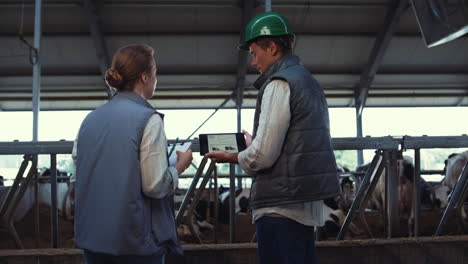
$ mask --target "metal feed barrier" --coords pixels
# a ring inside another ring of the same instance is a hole
[[[397,154],[403,150],[414,149],[415,153],[414,206],[415,223],[414,228],[414,235],[418,237],[420,203],[419,199],[420,163],[420,150],[427,148],[468,148],[468,135],[449,137],[391,137],[333,138],[332,142],[334,150],[355,150],[374,149],[376,153],[370,169],[366,172],[354,201],[337,238],[342,239],[349,225],[356,215],[363,219],[362,210],[365,203],[369,198],[384,167],[388,172],[386,192],[386,230],[389,237],[397,236],[399,229],[398,199],[396,195],[398,186],[396,175],[396,165],[395,161]],[[57,191],[56,154],[71,154],[73,142],[69,141],[59,141],[57,142],[0,142],[0,155],[24,155],[25,161],[32,163],[30,170],[25,178],[23,175],[27,167],[21,166],[7,197],[1,205],[0,212],[1,225],[12,235],[19,249],[23,247],[12,222],[12,218],[15,214],[15,209],[25,191],[25,187],[33,178],[37,180],[37,155],[51,155],[51,178],[50,176],[52,207],[51,215],[52,237],[52,247],[58,248],[58,240]],[[212,175],[216,175],[215,163],[210,163],[207,173],[202,177],[202,172],[208,160],[204,159],[200,165],[177,215],[177,223],[186,222],[183,215],[188,216],[187,212],[193,212],[202,192]],[[442,234],[447,220],[463,203],[464,199],[467,195],[467,170],[465,169],[453,191],[448,205],[442,218],[436,235]],[[235,167],[231,164],[230,171],[230,241],[235,243],[235,217],[234,213],[235,191],[235,179],[240,176],[235,173]],[[198,140],[191,140],[193,152],[199,152]],[[36,232],[38,232],[39,225],[38,220],[38,207],[36,202]],[[200,188],[196,191],[196,186],[200,178],[203,178]],[[215,187],[217,187],[216,178],[215,176]],[[174,143],[171,139],[168,143]]]

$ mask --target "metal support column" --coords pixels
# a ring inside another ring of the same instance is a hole
[[[245,78],[247,71],[247,61],[248,53],[244,50],[239,49],[238,54],[238,60],[236,84],[235,86],[236,92],[236,97],[237,119],[237,131],[240,132],[242,128],[241,123],[241,112],[242,108],[244,91],[245,83]],[[254,7],[254,1],[248,0],[244,0],[242,4],[242,21],[240,33],[239,43],[243,43],[245,40],[245,27],[251,18],[253,13]]]
[[[214,199],[214,226],[213,239],[215,244],[219,243],[218,242],[217,233],[218,222],[219,216],[219,194],[218,177],[217,166],[215,166],[213,174],[214,176],[214,189],[215,187],[214,194],[215,192]]]
[[[33,96],[32,100],[33,112],[33,141],[38,141],[38,122],[40,107],[40,99],[41,77],[41,53],[40,49],[42,34],[42,0],[35,0],[35,13],[34,36],[34,48],[36,52],[36,58],[33,58]]]
[[[235,202],[235,197],[236,199],[235,192],[235,166],[234,164],[230,164],[230,186],[229,193],[230,191],[229,198],[229,234],[230,240],[229,238],[230,243],[234,243],[235,241],[236,221],[235,207],[236,209]]]
[[[413,233],[414,237],[418,237],[419,235],[420,213],[420,187],[419,189],[421,175],[420,164],[420,149],[415,149],[414,158],[415,161],[414,166],[414,172],[413,193],[413,203],[414,227]],[[411,230],[408,231],[411,232]]]
[[[359,115],[358,110],[356,107],[356,118],[357,132],[357,136],[358,138],[363,137],[362,118],[362,114],[360,114]],[[357,150],[357,160],[358,166],[362,166],[364,164],[363,151],[364,150],[361,149]]]
[[[395,0],[391,1],[392,5],[387,13],[383,27],[381,31],[378,35],[368,59],[368,62],[360,78],[359,82],[355,87],[355,100],[357,127],[357,137],[362,137],[362,115],[368,95],[368,91],[379,68],[386,51],[400,18],[401,14],[409,7],[408,0]],[[358,160],[358,165],[363,165],[363,155],[361,150],[358,150],[357,158]]]
[[[33,177],[34,181],[34,205],[35,227],[35,242],[36,248],[40,248],[40,215],[39,200],[39,196],[38,183],[39,185],[38,179],[39,175],[37,169],[38,156],[34,154],[33,159],[33,165],[34,173]]]
[[[386,200],[387,230],[387,238],[395,237],[399,235],[399,223],[400,221],[399,216],[398,197],[399,199],[398,190],[398,186],[399,180],[398,176],[397,159],[397,151],[389,151],[386,162],[386,169],[385,167],[386,175]]]
[[[245,78],[247,71],[248,57],[248,53],[244,50],[239,49],[238,54],[238,68],[235,88],[236,90],[236,97],[237,119],[237,131],[240,133],[242,129],[242,118],[241,116],[243,100],[245,85]],[[242,21],[240,33],[239,43],[243,43],[245,40],[245,27],[250,20],[253,14],[255,1],[249,0],[244,0],[242,3]],[[237,184],[239,189],[242,187],[242,179],[238,178]],[[240,169],[237,165],[236,168],[237,174],[240,174]]]
[[[265,12],[269,12],[272,11],[272,5],[271,0],[265,0]]]
[[[40,48],[41,44],[42,34],[42,0],[35,0],[35,13],[34,36],[34,43],[35,55],[36,57],[31,60],[33,63],[33,88],[32,94],[33,128],[33,136],[32,141],[37,143],[38,139],[38,129],[40,106],[41,75],[41,64],[42,66],[41,57],[42,53]],[[31,170],[32,175],[31,177],[35,176],[36,181],[35,184],[35,219],[36,246],[39,246],[39,238],[40,234],[39,225],[39,206],[38,201],[37,162],[38,158],[37,155],[33,157],[33,164]]]
[[[55,154],[51,154],[50,180],[51,192],[51,214],[52,246],[54,248],[58,248],[58,221],[57,200],[57,167],[56,169],[57,161],[57,155]]]

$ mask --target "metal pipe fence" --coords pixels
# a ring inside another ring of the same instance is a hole
[[[440,174],[441,171],[432,170],[422,171],[419,169],[421,156],[419,151],[422,149],[435,148],[468,148],[468,135],[461,136],[433,137],[426,136],[418,137],[390,137],[392,136],[382,137],[346,138],[333,138],[332,143],[334,150],[377,150],[394,152],[411,149],[415,150],[415,164],[417,165],[415,171],[415,178],[417,182],[421,174]],[[0,155],[31,155],[37,159],[37,155],[51,155],[51,168],[56,168],[57,165],[56,154],[71,154],[73,145],[73,141],[54,141],[32,142],[16,142],[0,142]],[[52,201],[52,209],[51,221],[53,236],[53,247],[58,247],[58,221],[56,220],[57,210],[57,202],[56,191],[52,191],[51,197]],[[415,217],[415,235],[418,236],[419,222],[419,212],[420,208],[419,197],[414,196],[414,203]],[[235,173],[235,170],[231,169],[229,175],[218,175],[219,178],[225,177],[230,179],[241,178],[250,178],[250,176],[242,174]],[[48,179],[52,186],[56,186],[58,179],[63,179],[67,177],[57,176],[52,169],[52,174]],[[193,152],[199,152],[200,148],[198,139],[191,139]],[[190,178],[192,175],[187,175],[180,178]],[[168,140],[169,145],[176,140]],[[390,219],[390,222],[395,222],[395,219]],[[232,193],[235,188],[230,188]],[[230,239],[234,241],[234,236]],[[231,228],[233,233],[236,231]],[[230,194],[234,197],[234,193]],[[418,186],[415,181],[415,186]]]

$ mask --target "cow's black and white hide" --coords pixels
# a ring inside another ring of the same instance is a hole
[[[322,228],[323,231],[322,238],[333,238],[337,236],[346,216],[346,214],[343,210],[339,208],[337,201],[334,199],[325,199],[324,202],[323,209],[324,225]]]
[[[199,236],[206,231],[212,231],[214,228],[212,221],[215,216],[215,202],[211,200],[207,200],[201,199],[196,206],[192,220],[195,231]],[[222,186],[220,186],[218,190],[218,223],[225,224],[229,224],[229,189]],[[235,203],[236,208],[235,211],[236,214],[247,213],[248,209],[248,204],[250,193],[250,189],[242,189],[236,188],[235,192],[236,196]],[[178,229],[179,236],[184,240],[188,241],[192,239],[188,227],[182,224]],[[178,199],[176,195],[176,199],[182,201],[183,197]]]
[[[445,176],[441,183],[435,187],[434,186],[435,199],[440,205],[441,208],[445,208],[447,206],[450,195],[459,179],[465,167],[468,163],[468,151],[465,151],[461,153],[456,153],[449,155],[445,162],[445,166],[443,172]],[[467,220],[467,216],[463,206],[459,212],[463,220]]]
[[[347,167],[337,163],[337,167],[339,175],[339,180],[341,192],[340,195],[334,198],[330,198],[326,200],[326,204],[327,202],[332,209],[336,203],[337,208],[341,209],[345,214],[350,208],[354,199],[355,191],[355,184],[353,180],[352,180],[350,176],[343,176],[340,174],[351,172]]]
[[[406,156],[397,160],[398,190],[398,205],[401,218],[402,217],[408,219],[408,226],[409,234],[411,237],[414,223],[413,198],[414,170],[413,162],[411,157]],[[385,197],[386,171],[384,169],[375,188],[369,203],[370,208],[378,211],[383,212]],[[421,206],[434,207],[434,190],[424,179],[420,179],[419,187]],[[370,164],[365,165],[357,168],[357,171],[365,171],[369,168]]]
[[[397,162],[397,170],[399,183],[398,187],[399,199],[399,206],[400,210],[404,209],[409,213],[410,210],[406,210],[408,206],[411,206],[411,202],[407,200],[412,197],[412,186],[414,178],[414,167],[410,158],[406,157],[403,159],[399,159]],[[382,211],[384,207],[385,195],[386,173],[385,169],[384,169],[375,188],[370,201],[370,208],[377,210]],[[367,164],[357,168],[356,171],[366,172],[369,168],[371,164]]]
[[[32,209],[34,205],[35,201],[34,196],[34,185],[32,181],[28,186],[22,198],[19,203],[14,216],[14,222],[17,222],[24,218],[28,211]],[[58,215],[65,218],[65,219],[70,220],[67,214],[67,208],[66,199],[69,188],[69,184],[64,181],[60,182],[57,182],[57,205]],[[51,208],[52,204],[51,199],[51,185],[48,181],[44,181],[40,180],[38,183],[38,201],[40,205],[44,205]],[[11,187],[12,186],[2,186],[0,189],[0,204],[2,203]],[[39,178],[43,177],[48,176],[47,171],[41,171]]]
[[[339,209],[339,205],[335,199],[325,199],[324,202],[323,209],[324,225],[321,229],[320,235],[320,239],[322,240],[331,239],[329,238],[335,239],[337,236],[346,218],[347,212],[340,208]],[[352,235],[362,235],[364,230],[360,228],[354,223],[352,221],[348,227],[348,233]]]
[[[250,189],[242,189],[236,188],[235,193],[236,196],[235,201],[235,214],[243,213],[247,213],[249,204]],[[230,193],[228,188],[223,188],[226,189],[222,192],[220,191],[219,199],[220,203],[219,214],[219,222],[229,224],[229,207]]]
[[[445,164],[444,171],[445,177],[443,181],[444,184],[451,190],[454,188],[463,171],[464,167],[467,165],[468,161],[468,151],[464,151],[464,152],[457,154],[455,153],[448,156],[447,160],[445,160]]]
[[[322,230],[321,238],[335,238],[338,234],[341,227],[344,222],[347,213],[351,206],[354,199],[354,194],[355,184],[348,175],[344,177],[340,176],[339,178],[341,190],[341,194],[334,198],[329,198],[324,200],[323,212],[324,220],[324,225],[321,230]],[[347,167],[337,163],[338,173],[345,173],[350,171]],[[350,232],[357,232],[357,228],[353,223],[350,227]]]
[[[220,223],[229,224],[229,196],[230,198],[229,188],[222,187],[221,185],[219,189],[218,202],[218,219]],[[248,209],[250,190],[248,189],[242,189],[236,188],[235,193],[236,196],[235,201],[235,214],[243,213],[247,213]],[[197,218],[201,220],[209,218],[214,218],[214,201],[201,200],[197,205],[196,212]]]

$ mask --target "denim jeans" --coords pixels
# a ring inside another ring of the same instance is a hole
[[[306,226],[287,218],[265,216],[256,221],[256,225],[257,247],[260,264],[316,264],[317,262],[315,243],[314,227],[310,226]]]

